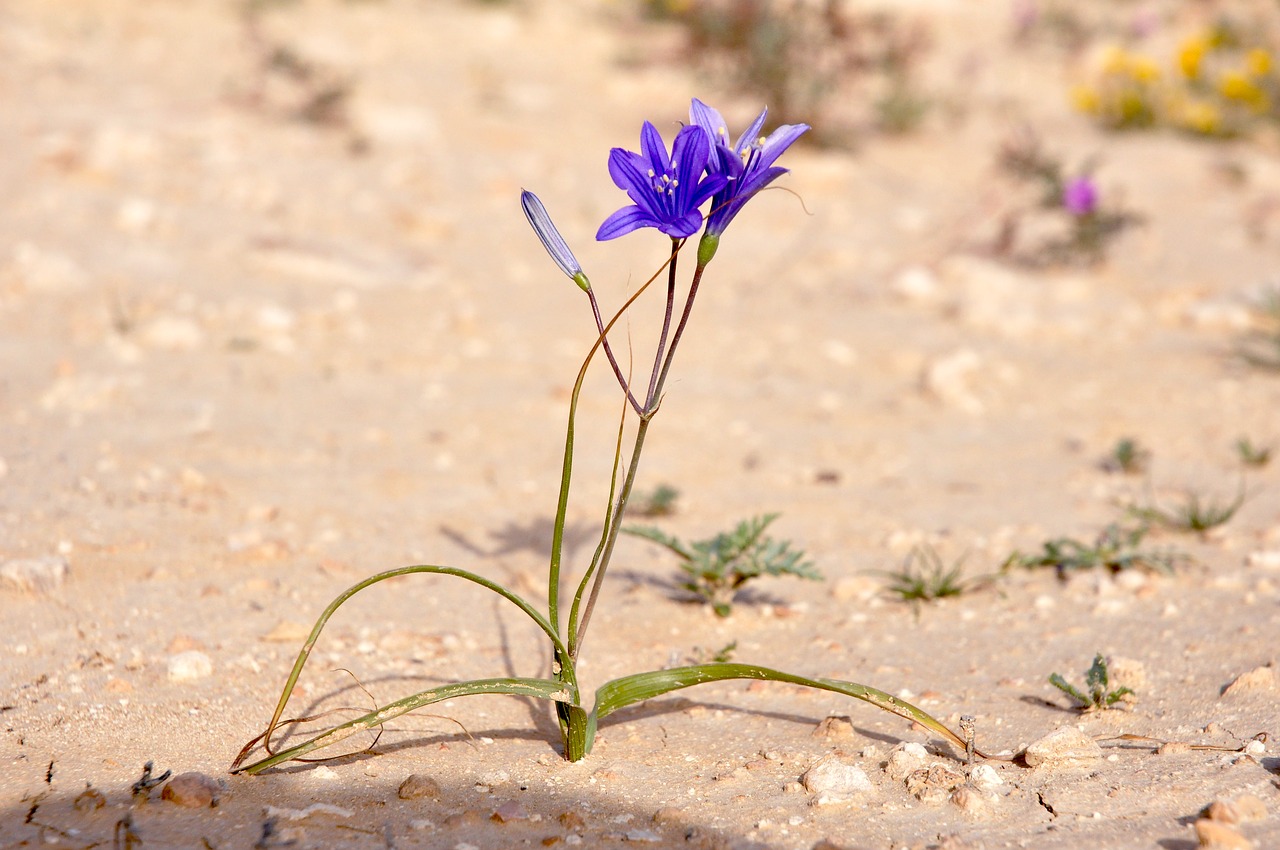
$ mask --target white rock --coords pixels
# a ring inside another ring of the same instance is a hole
[[[198,650],[190,650],[173,655],[168,659],[167,668],[168,680],[175,682],[192,681],[207,677],[212,674],[213,669],[212,662],[208,655]]]
[[[1204,300],[1187,306],[1184,313],[1186,321],[1192,325],[1208,329],[1231,331],[1243,331],[1249,329],[1251,322],[1250,312],[1246,305],[1229,301]]]
[[[955,311],[966,324],[1007,337],[1024,337],[1038,330],[1042,324],[1036,302],[1044,297],[1036,297],[1040,282],[999,263],[976,257],[954,255],[940,264],[938,272],[948,291],[958,293]]]
[[[491,787],[500,786],[510,781],[510,777],[507,771],[500,769],[483,772],[476,780],[477,784]]]
[[[1033,767],[1040,765],[1055,766],[1078,766],[1101,758],[1102,754],[1101,749],[1095,741],[1073,726],[1064,726],[1052,732],[1029,745],[1025,752],[1026,763]]]
[[[936,275],[929,268],[922,266],[911,266],[900,271],[891,283],[891,290],[897,295],[907,300],[921,302],[931,301],[938,296],[940,289],[939,282]]]
[[[1261,550],[1250,553],[1247,558],[1247,563],[1249,567],[1273,570],[1280,570],[1280,549],[1274,549],[1272,550]]]
[[[969,778],[972,783],[982,789],[990,789],[995,788],[1003,784],[1003,780],[997,771],[991,766],[987,764],[979,764],[973,766],[969,774]]]
[[[53,291],[77,288],[88,282],[88,274],[68,256],[46,251],[28,242],[20,242],[13,250],[7,271],[26,287],[33,290]]]
[[[314,803],[302,809],[294,809],[282,807],[266,806],[265,815],[270,818],[279,818],[294,821],[306,819],[314,815],[328,815],[333,817],[345,819],[354,816],[355,812],[349,809],[326,803]]]
[[[904,780],[910,773],[923,766],[928,757],[928,753],[921,744],[914,742],[908,742],[899,744],[893,748],[884,768],[887,775],[898,781]]]
[[[176,316],[162,316],[154,319],[141,329],[140,338],[147,347],[167,351],[177,351],[192,350],[202,345],[205,339],[204,331],[196,321],[188,317]]]
[[[849,799],[857,795],[873,791],[873,786],[865,771],[850,760],[843,757],[833,755],[822,758],[805,772],[801,778],[804,788],[826,802],[834,802]]]
[[[922,380],[922,389],[946,405],[974,415],[982,413],[985,407],[972,388],[972,378],[984,364],[982,359],[973,349],[963,348],[951,353],[934,358],[926,364]]]
[[[69,574],[69,565],[66,558],[57,555],[34,558],[9,560],[0,565],[0,585],[22,591],[36,593],[47,593],[61,586]]]

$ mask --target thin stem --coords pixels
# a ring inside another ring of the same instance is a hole
[[[655,388],[651,391],[646,408],[650,416],[654,413],[674,358],[676,350],[689,320],[693,304],[699,288],[700,282],[706,267],[706,263],[699,263],[695,270],[680,320],[678,324]]]
[[[659,372],[647,399],[645,412],[640,416],[628,471],[614,508],[604,547],[587,602],[575,635],[571,635],[572,646],[571,659],[576,659],[580,654],[586,631],[598,597],[621,527],[622,520],[638,471],[642,451],[649,425],[660,403],[661,393],[673,361],[674,355],[688,322],[692,308],[706,264],[701,262],[696,267],[682,314]],[[672,265],[675,257],[673,252]]]
[[[677,266],[677,255],[685,240],[672,238],[673,249],[668,270],[668,282],[664,315],[645,403],[645,410],[650,409],[654,402],[656,386],[659,378],[659,368],[662,361],[673,314]],[[644,411],[637,411],[642,417]]]
[[[589,567],[583,576],[575,593],[568,623],[568,651],[571,659],[576,657],[577,628],[580,605],[585,589],[597,570],[609,538],[609,533],[614,523],[613,513],[618,485],[620,463],[622,456],[622,443],[625,431],[627,407],[624,403],[621,408],[615,445],[615,452],[611,472],[609,493],[599,542],[593,554]]]
[[[594,291],[588,290],[587,294],[589,299],[597,329],[599,333],[603,348],[610,364],[619,383],[632,407],[638,415],[643,414],[643,407],[633,394],[628,379],[623,373],[613,353],[606,336],[606,332]]]
[[[666,263],[644,282],[603,327],[580,367],[572,392],[567,425],[560,486],[554,523],[548,582],[548,609],[550,625],[556,635],[560,635],[559,605],[560,573],[564,534],[572,475],[576,416],[580,395],[588,368],[596,352],[604,343],[608,333],[627,311],[657,278],[665,267]],[[556,665],[563,665],[568,659],[567,652],[564,659],[557,656]]]
[[[641,455],[648,428],[651,421],[651,416],[642,416],[639,421],[629,466],[609,526],[604,548],[576,635],[572,637],[573,648],[570,657],[575,660],[580,653],[585,634],[599,594],[621,527],[621,523],[638,470]]]

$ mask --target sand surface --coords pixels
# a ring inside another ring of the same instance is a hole
[[[1176,505],[1189,491],[1226,503],[1242,484],[1235,439],[1280,446],[1280,374],[1246,366],[1232,353],[1255,322],[1258,294],[1280,282],[1280,167],[1273,142],[1204,143],[1166,133],[1105,135],[1068,107],[1072,57],[1010,44],[1006,4],[909,3],[934,31],[927,78],[945,102],[914,134],[788,152],[790,190],[759,196],[723,237],[649,441],[640,487],[671,483],[682,493],[665,530],[702,538],[756,513],[781,512],[773,530],[807,550],[827,581],[761,580],[726,619],[680,596],[673,561],[643,541],[624,538],[583,658],[583,684],[698,658],[736,641],[735,660],[862,682],[913,701],[951,725],[972,714],[983,750],[1012,753],[1064,726],[1097,740],[1101,752],[1071,763],[990,762],[996,780],[965,784],[963,759],[931,733],[863,703],[785,685],[727,683],[684,691],[614,715],[586,761],[565,763],[546,705],[495,696],[456,701],[395,721],[368,754],[248,776],[227,774],[238,749],[263,728],[306,629],[335,593],[379,570],[422,561],[471,568],[541,603],[569,389],[594,333],[585,297],[549,264],[519,211],[521,186],[540,193],[612,310],[662,261],[664,242],[651,232],[597,245],[594,228],[623,201],[604,168],[610,146],[634,147],[644,118],[671,136],[695,95],[716,104],[740,127],[760,106],[679,63],[678,33],[594,3],[310,2],[267,10],[252,31],[230,1],[7,0],[0,13],[0,560],[11,576],[0,589],[0,847],[471,847],[640,845],[751,848],[1195,848],[1195,819],[1212,802],[1256,796],[1265,815],[1232,828],[1256,847],[1280,846],[1280,796],[1274,735],[1280,646],[1280,462],[1249,471],[1238,515],[1206,536],[1157,532],[1150,542],[1191,556],[1174,574],[1018,571],[987,588],[915,610],[883,592],[884,576],[922,542],[977,577],[1059,535],[1091,540],[1131,502]],[[547,674],[546,644],[516,610],[462,582],[413,576],[356,596],[326,630],[290,712],[373,705],[455,678]],[[1144,218],[1098,266],[1031,268],[985,252],[1001,211],[1026,199],[993,165],[1000,142],[1026,123],[1070,163],[1099,154],[1098,184]],[[587,382],[565,570],[578,575],[592,550],[608,476],[618,386],[600,369]],[[1046,680],[1055,671],[1077,681],[1098,652],[1138,691],[1129,709],[1080,714]],[[189,809],[132,788],[146,765],[221,781],[217,806]],[[862,770],[870,786],[839,803],[795,784],[821,759]],[[910,742],[959,776],[914,786],[884,767]],[[1099,461],[1125,436],[1152,451],[1146,475],[1109,473]],[[337,120],[298,120],[296,111],[332,84],[351,90]],[[309,81],[262,68],[273,44],[313,63]],[[656,307],[646,302],[627,323],[638,361],[651,340]],[[435,780],[437,791],[406,801],[396,790],[413,773]],[[49,586],[23,589],[19,573],[33,559]]]

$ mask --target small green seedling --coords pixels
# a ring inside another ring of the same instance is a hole
[[[792,548],[790,541],[776,541],[763,533],[778,516],[775,512],[740,522],[732,532],[724,533],[688,545],[654,527],[629,526],[622,531],[640,537],[665,547],[681,559],[681,568],[688,576],[681,586],[712,606],[717,615],[724,617],[731,613],[731,603],[738,590],[748,581],[763,575],[777,576],[788,575],[811,580],[821,580],[822,576],[813,566],[812,562],[803,561],[804,551]]]
[[[1247,467],[1260,468],[1265,466],[1271,461],[1272,448],[1268,445],[1256,445],[1246,436],[1242,436],[1236,442],[1236,450],[1241,463]]]
[[[693,658],[694,663],[726,663],[732,661],[739,642],[735,640],[716,650],[694,647]]]
[[[920,604],[943,598],[958,596],[991,582],[992,576],[966,580],[962,577],[963,558],[958,559],[949,566],[945,565],[934,548],[926,544],[912,549],[900,570],[883,572],[889,579],[888,592],[911,604],[918,614]]]
[[[1145,472],[1148,467],[1151,456],[1151,452],[1134,439],[1128,437],[1118,440],[1111,452],[1104,460],[1102,465],[1105,470],[1112,472],[1118,472],[1131,475]]]
[[[1212,497],[1202,499],[1199,493],[1189,492],[1182,503],[1168,510],[1153,503],[1149,506],[1132,508],[1131,512],[1146,523],[1155,523],[1169,530],[1202,534],[1231,520],[1245,501],[1245,493],[1243,487],[1232,501],[1224,503]]]
[[[1015,550],[1004,562],[1002,573],[1014,567],[1053,567],[1062,580],[1072,571],[1102,568],[1114,574],[1127,569],[1142,568],[1169,573],[1186,557],[1173,550],[1148,550],[1140,547],[1149,530],[1148,525],[1125,527],[1115,522],[1107,526],[1091,546],[1072,538],[1062,537],[1045,541],[1041,552],[1027,555]]]
[[[1082,711],[1089,712],[1111,708],[1128,696],[1132,696],[1134,692],[1127,687],[1110,688],[1109,674],[1106,658],[1099,652],[1085,675],[1085,686],[1087,693],[1068,682],[1059,673],[1054,673],[1048,678],[1048,682],[1078,702]]]
[[[628,508],[628,513],[647,518],[665,517],[674,514],[676,501],[679,495],[679,490],[669,484],[661,484],[651,491],[644,491],[633,494],[631,502]]]

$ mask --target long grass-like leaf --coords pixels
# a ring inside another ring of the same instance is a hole
[[[421,707],[437,702],[457,697],[486,694],[506,694],[546,699],[564,703],[571,699],[571,694],[565,683],[548,679],[524,678],[498,678],[447,684],[397,700],[379,709],[333,727],[299,744],[276,753],[242,768],[233,764],[233,772],[255,774],[278,764],[299,758],[309,753],[336,743],[361,731],[383,725],[388,721]],[[248,753],[242,752],[237,765]]]
[[[964,752],[966,741],[926,712],[892,695],[868,686],[842,680],[804,677],[753,664],[731,663],[711,663],[629,675],[606,683],[597,690],[595,707],[592,713],[592,734],[596,722],[620,708],[674,691],[700,684],[736,679],[779,681],[843,694],[859,699],[932,730]],[[985,754],[975,750],[976,754],[986,758]]]
[[[411,574],[435,574],[455,576],[473,582],[493,591],[514,604],[533,620],[551,640],[557,655],[567,657],[567,652],[560,638],[549,622],[523,598],[497,583],[469,571],[451,567],[431,565],[414,565],[381,572],[350,587],[335,598],[320,615],[296,659],[263,737],[264,747],[270,753],[270,739],[278,725],[302,671],[324,627],[339,607],[358,592],[385,580]],[[568,671],[567,682],[575,693],[577,686],[572,671]],[[244,758],[243,752],[233,768]]]

